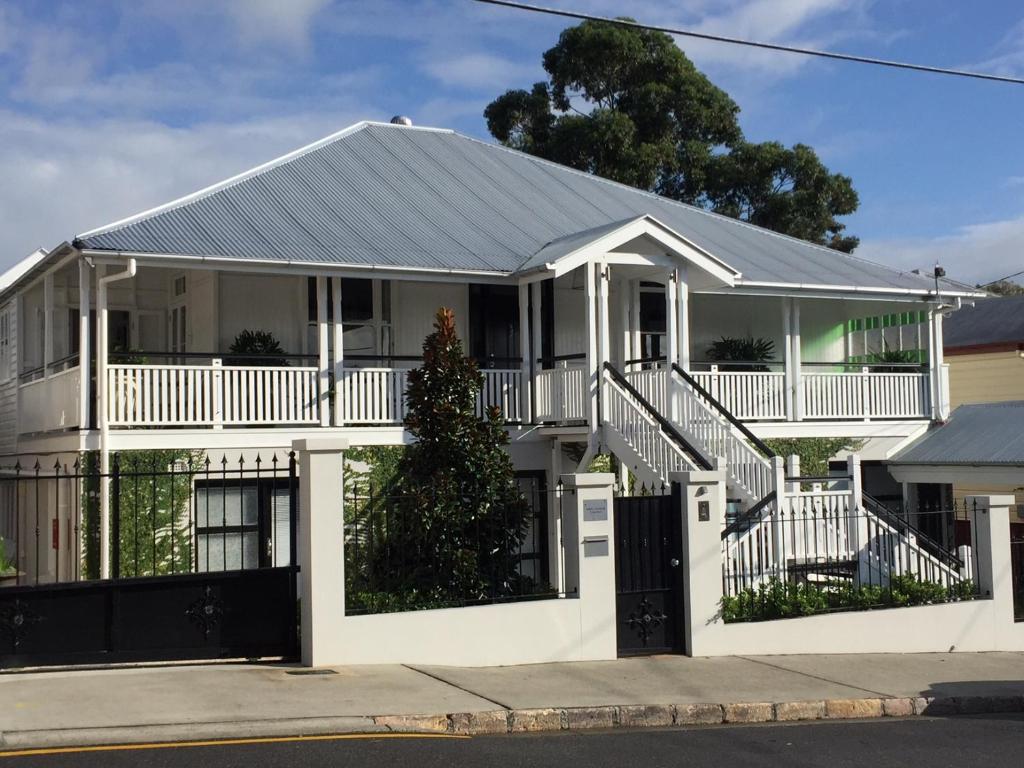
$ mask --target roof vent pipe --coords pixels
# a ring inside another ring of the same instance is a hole
[[[397,115],[392,117],[390,121],[391,124],[400,125],[408,127],[411,127],[413,124],[412,120],[408,117],[403,115]]]

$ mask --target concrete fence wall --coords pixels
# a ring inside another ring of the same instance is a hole
[[[723,593],[720,521],[724,514],[725,480],[723,472],[693,472],[676,474],[672,480],[681,484],[684,545],[687,653],[696,657],[747,654],[822,654],[1024,650],[1024,623],[1014,623],[1009,534],[1009,508],[1014,498],[1006,496],[974,496],[978,506],[976,533],[976,576],[983,599],[936,605],[845,612],[771,621],[724,623],[720,617],[720,601]],[[711,501],[711,519],[699,519],[698,501]]]
[[[299,542],[302,603],[301,607],[302,663],[307,666],[402,663],[465,666],[484,666],[616,658],[614,549],[612,488],[613,474],[564,475],[563,522],[566,597],[467,607],[345,616],[344,533],[342,498],[343,441],[331,440],[296,441],[301,476]]]

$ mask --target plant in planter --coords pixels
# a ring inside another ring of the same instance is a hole
[[[729,337],[723,337],[711,344],[706,353],[708,359],[713,362],[720,363],[728,363],[724,368],[731,371],[769,371],[768,367],[757,363],[771,361],[774,357],[774,342],[769,339],[748,337],[743,338]]]
[[[919,363],[917,352],[908,350],[900,350],[888,349],[883,346],[883,351],[872,356],[875,367],[872,369],[876,372],[889,373],[909,373],[914,370],[906,367],[906,364],[914,364]],[[891,367],[885,366],[886,363],[891,364],[896,364]]]
[[[252,357],[237,357],[232,359],[229,364],[241,366],[285,366],[289,363],[282,357],[285,353],[280,343],[272,333],[268,331],[246,329],[238,334],[230,346],[229,351],[232,355],[252,355]]]

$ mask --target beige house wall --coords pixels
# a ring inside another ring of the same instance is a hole
[[[947,355],[945,360],[949,365],[950,398],[952,410],[962,404],[1024,400],[1024,357],[1016,349],[996,352],[959,355]],[[953,495],[959,507],[967,495],[1006,494],[1015,496],[1017,504],[1024,504],[1024,473],[1022,473],[1020,484],[1016,486],[1004,486],[953,484]]]
[[[949,373],[951,409],[965,403],[980,403],[1024,400],[1024,358],[1019,351],[1006,351],[961,355],[947,355],[944,361],[949,364]]]

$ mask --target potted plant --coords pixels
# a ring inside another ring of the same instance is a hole
[[[264,330],[251,330],[245,329],[236,336],[229,349],[230,354],[239,356],[230,359],[229,364],[243,366],[288,366],[287,360],[282,357],[285,353],[280,343],[272,333]]]

